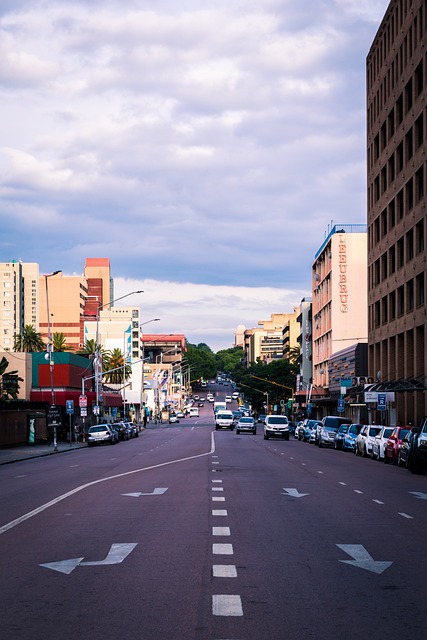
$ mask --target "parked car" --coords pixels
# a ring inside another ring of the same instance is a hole
[[[99,425],[95,425],[90,427],[88,431],[87,437],[87,441],[88,447],[98,444],[108,444],[113,445],[118,441],[115,435],[111,426],[107,424],[103,424]]]
[[[114,429],[115,429],[118,434],[118,439],[121,440],[129,440],[130,438],[130,432],[127,426],[122,422],[118,422],[111,425]]]
[[[264,424],[265,422],[266,414],[259,414],[257,420],[257,422]]]
[[[384,461],[386,464],[390,462],[394,464],[398,463],[399,450],[403,439],[409,432],[411,428],[399,426],[394,428],[394,429],[386,443],[384,450]]]
[[[176,417],[179,419],[186,417],[185,416],[184,412],[180,410],[176,412]]]
[[[296,426],[294,434],[294,437],[299,440],[303,439],[302,438],[303,432],[303,421],[299,421]],[[300,436],[301,433],[301,438]]]
[[[364,425],[356,439],[356,455],[369,456],[372,454],[372,447],[374,439],[381,429],[382,425]]]
[[[382,461],[384,457],[384,451],[386,443],[388,439],[393,431],[393,427],[383,426],[375,437],[372,446],[372,459]]]
[[[359,423],[354,423],[349,426],[349,429],[345,435],[343,443],[343,450],[348,451],[355,452],[356,442],[357,437],[361,430],[364,425]]]
[[[350,419],[338,416],[329,415],[324,417],[318,424],[316,435],[316,444],[320,447],[320,435],[323,428],[325,429],[325,436],[323,439],[323,444],[326,442],[333,446],[333,439],[340,426],[343,424],[351,424],[352,421]],[[332,438],[332,434],[334,434]]]
[[[345,436],[349,429],[350,425],[348,424],[342,424],[336,433],[334,440],[334,449],[343,449],[343,445]]]
[[[173,413],[171,413],[168,420],[169,424],[174,424],[179,423],[179,420],[177,414]]]
[[[255,421],[253,417],[242,416],[238,421],[236,425],[236,433],[239,434],[243,431],[248,431],[255,435],[256,435],[256,425]]]
[[[316,438],[317,422],[314,422],[316,423],[307,427],[308,433],[308,440],[307,440],[309,444],[315,444]]]
[[[299,428],[299,435],[298,439],[306,442],[310,442],[310,438],[312,435],[313,428],[314,430],[314,442],[315,440],[316,430],[318,425],[321,424],[318,420],[305,419],[302,424]]]
[[[422,421],[420,427],[413,427],[404,439],[401,444],[407,439],[408,446],[407,448],[406,467],[413,473],[421,473],[427,471],[427,416]]]
[[[281,437],[285,439],[285,440],[289,440],[289,425],[287,416],[273,415],[267,415],[265,420],[264,427],[264,439],[268,439],[271,437]]]

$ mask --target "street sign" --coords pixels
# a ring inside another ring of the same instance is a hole
[[[338,401],[338,412],[343,413],[345,409],[345,404],[344,399],[340,398]]]
[[[61,411],[59,406],[55,405],[51,405],[47,410],[47,418],[48,426],[57,426],[61,425]]]
[[[312,411],[312,405],[313,404],[307,403],[306,407],[306,411],[307,415],[310,415]]]
[[[85,407],[81,407],[80,409],[80,413],[81,417],[86,417],[87,415],[87,408]]]
[[[81,408],[83,407],[87,407],[87,396],[83,395],[80,395],[79,398],[79,407]]]
[[[66,400],[66,413],[71,415],[74,414],[74,401],[72,400]]]
[[[381,411],[384,410],[386,410],[386,394],[384,393],[378,393],[377,404],[377,409]]]

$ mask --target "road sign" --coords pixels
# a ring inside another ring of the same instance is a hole
[[[51,405],[47,410],[47,418],[48,426],[52,427],[61,425],[61,412],[60,407],[55,405]]]
[[[307,415],[311,415],[312,409],[312,404],[308,403],[307,403],[306,407],[306,411]]]
[[[83,395],[80,395],[79,398],[79,407],[81,408],[83,407],[87,407],[87,396]]]
[[[384,393],[378,393],[377,404],[377,409],[381,411],[382,410],[386,410],[386,394]]]
[[[87,415],[87,408],[85,407],[81,407],[80,409],[80,413],[81,417],[86,417]]]
[[[345,406],[344,399],[340,398],[338,401],[338,412],[343,413],[345,409]]]
[[[72,400],[66,400],[66,410],[67,414],[74,414],[74,401]]]

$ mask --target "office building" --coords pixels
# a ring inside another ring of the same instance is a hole
[[[426,55],[427,27],[427,9],[425,0],[392,0],[381,23],[367,57],[368,256],[369,372],[377,383],[376,391],[395,391],[395,421],[416,423],[427,413],[426,394],[426,306],[425,302],[426,268],[425,238],[426,232],[426,141],[427,119],[426,94],[427,59]]]

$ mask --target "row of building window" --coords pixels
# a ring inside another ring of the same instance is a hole
[[[373,364],[374,371],[389,372],[387,379],[389,380],[405,378],[418,378],[423,375],[424,371],[425,343],[425,328],[423,324],[414,328],[383,340],[369,346],[369,362]],[[423,394],[415,394],[419,399],[423,403]]]
[[[381,168],[374,181],[374,201],[376,202],[380,197],[394,181],[414,155],[425,144],[426,138],[425,116],[423,111],[416,120],[414,124],[407,132],[401,141],[396,147],[394,151],[388,153],[386,162]],[[385,141],[385,146],[379,144],[379,138],[377,135],[370,149],[369,160],[370,167],[377,160],[387,144]]]
[[[380,300],[376,301],[370,310],[371,314],[370,325],[375,328],[388,323],[412,311],[417,307],[422,307],[425,303],[425,280],[424,271],[400,287],[396,290],[391,292]]]
[[[407,33],[400,46],[397,50],[393,58],[387,66],[387,70],[368,111],[368,120],[371,126],[379,114],[398,82],[422,39],[426,28],[425,22],[426,14],[422,4],[413,16],[411,24],[407,29]],[[409,9],[412,5],[412,0],[400,0],[396,5],[395,10],[390,17],[376,51],[372,56],[367,69],[368,87],[372,86],[374,77],[378,77],[385,61],[389,56],[390,52],[394,50],[397,38],[404,20],[408,14]]]
[[[424,220],[422,220],[413,228],[409,229],[407,233],[403,235],[382,254],[373,264],[369,269],[369,280],[371,288],[379,284],[416,257],[424,252],[425,247]]]

